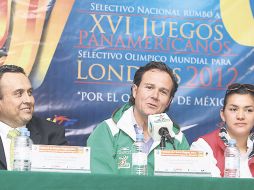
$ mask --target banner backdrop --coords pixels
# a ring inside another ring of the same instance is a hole
[[[35,114],[57,123],[65,127],[68,140],[73,145],[86,145],[86,139],[99,122],[109,117],[115,109],[128,102],[132,80],[135,72],[139,67],[151,61],[161,61],[167,63],[174,71],[178,80],[179,88],[168,113],[171,119],[180,125],[190,143],[196,138],[215,129],[221,121],[219,113],[222,106],[225,90],[229,84],[236,82],[253,84],[254,80],[254,54],[253,50],[254,42],[254,5],[253,0],[191,0],[187,1],[179,0],[159,0],[155,1],[137,0],[107,1],[91,0],[15,0],[1,0],[0,7],[0,64],[18,64],[25,69],[32,82],[36,102]]]

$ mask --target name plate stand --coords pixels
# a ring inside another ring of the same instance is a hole
[[[154,174],[155,175],[176,176],[211,176],[209,161],[205,153],[201,151],[185,150],[155,150],[154,159],[155,157],[154,165],[155,163]]]
[[[64,172],[75,172],[90,173],[90,147],[72,146],[47,145],[33,145],[32,147],[31,162],[32,160],[31,170],[34,171],[43,171]]]

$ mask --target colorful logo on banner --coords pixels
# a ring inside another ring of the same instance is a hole
[[[55,123],[64,127],[69,127],[75,125],[75,122],[76,124],[78,120],[76,119],[71,119],[65,116],[60,116],[56,115],[52,118],[47,118],[47,120]]]

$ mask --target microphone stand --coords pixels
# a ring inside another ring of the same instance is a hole
[[[174,142],[174,138],[171,137],[170,134],[167,134],[166,136],[168,143],[169,141],[172,145],[174,150],[176,150],[176,148]]]
[[[167,139],[167,142],[171,143],[173,147],[174,150],[176,150],[176,148],[174,144],[174,140],[169,133],[168,129],[165,127],[163,127],[159,129],[159,135],[161,135],[161,139],[160,146],[162,150],[164,150],[166,146],[165,143],[165,139]]]
[[[160,146],[161,150],[164,150],[166,147],[166,138],[163,134],[161,137]]]

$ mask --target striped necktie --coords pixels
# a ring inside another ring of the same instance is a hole
[[[10,149],[10,165],[11,171],[13,167],[14,155],[14,141],[15,137],[19,136],[20,134],[20,133],[17,129],[13,129],[9,131],[7,135],[7,137],[11,140]]]

